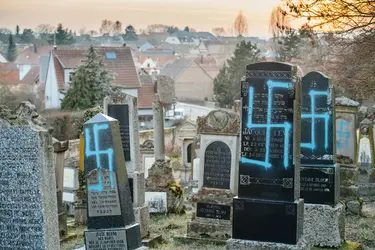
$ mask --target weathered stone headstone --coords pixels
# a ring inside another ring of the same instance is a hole
[[[214,110],[204,117],[199,117],[197,121],[197,132],[199,135],[199,161],[200,166],[195,168],[196,172],[199,168],[199,172],[194,174],[198,180],[198,185],[199,191],[192,196],[194,211],[191,222],[188,223],[188,237],[197,238],[208,238],[226,240],[231,237],[231,221],[227,218],[231,218],[232,204],[232,199],[235,194],[237,184],[235,180],[237,175],[236,167],[238,160],[238,152],[240,125],[239,117],[234,113],[221,110]]]
[[[60,250],[58,211],[57,207],[56,184],[52,140],[51,133],[39,126],[40,124],[34,125],[36,119],[40,119],[35,111],[35,107],[29,103],[23,102],[16,111],[19,120],[15,117],[9,122],[0,117],[0,219],[0,249],[39,250]],[[24,124],[21,126],[10,126],[10,123]]]
[[[148,171],[151,167],[154,162],[155,162],[154,153],[154,142],[151,140],[147,140],[142,144],[140,145],[140,149],[142,160],[142,167],[144,170],[145,175],[145,179],[149,178],[148,177]]]
[[[56,180],[57,198],[58,215],[59,223],[59,227],[60,237],[66,236],[68,232],[67,221],[67,209],[63,202],[64,185],[64,153],[68,150],[69,146],[69,141],[61,142],[53,138],[54,155],[55,165]]]
[[[259,63],[246,66],[246,78],[241,85],[242,111],[241,158],[239,163],[238,196],[233,199],[233,239],[228,240],[227,245],[229,250],[240,249],[310,249],[303,236],[303,216],[304,202],[299,197],[300,185],[299,181],[300,141],[300,85],[299,80],[295,74],[296,68],[289,64],[277,63]]]
[[[84,148],[85,152],[84,169],[87,186],[87,200],[88,218],[87,225],[88,229],[85,233],[85,242],[86,250],[101,249],[119,249],[126,250],[137,249],[141,247],[141,237],[139,224],[135,222],[135,220],[125,162],[118,121],[108,116],[102,114],[98,114],[84,124]]]
[[[302,125],[301,154],[301,196],[305,201],[305,212],[304,231],[308,239],[313,245],[325,247],[337,247],[341,245],[344,240],[345,234],[345,219],[343,206],[338,203],[340,195],[340,175],[339,164],[336,164],[336,155],[335,102],[334,89],[328,77],[318,72],[311,72],[302,78]]]
[[[336,155],[336,160],[340,167],[340,197],[358,197],[358,167],[356,163],[357,142],[356,129],[357,114],[359,103],[343,96],[336,98]]]
[[[147,236],[149,233],[149,217],[148,208],[145,202],[145,182],[144,169],[141,161],[139,137],[139,128],[137,104],[137,98],[124,94],[118,94],[120,95],[106,97],[104,100],[104,109],[105,113],[119,121],[121,139],[123,147],[130,188],[136,222],[140,224],[142,238]]]
[[[335,125],[334,121],[335,117],[334,111],[335,105],[334,92],[333,85],[329,83],[329,78],[318,72],[311,72],[302,78],[302,118],[301,155],[301,197],[305,199],[305,203],[328,204],[337,204],[339,196],[339,165],[335,165],[336,161],[335,156]]]

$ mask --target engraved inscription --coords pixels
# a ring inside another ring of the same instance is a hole
[[[224,205],[215,204],[201,203],[197,203],[197,217],[201,217],[206,218],[215,219],[230,220],[230,206]]]
[[[119,196],[117,187],[117,183],[115,173],[110,171],[106,169],[101,168],[101,179],[103,189],[99,192],[95,190],[87,190],[88,194],[88,205],[89,217],[121,215],[121,209],[119,200]],[[98,168],[89,173],[87,179],[88,185],[98,185]],[[113,176],[111,181],[110,174]],[[112,189],[112,183],[115,186]]]
[[[44,237],[44,231],[43,202],[41,193],[42,171],[41,163],[42,157],[38,147],[38,134],[27,127],[18,127],[6,128],[2,127],[0,130],[0,230],[0,249],[39,250],[45,248]]]
[[[86,231],[85,234],[85,240],[86,250],[109,250],[107,249],[116,250],[128,250],[127,246],[126,233],[125,229],[121,230],[110,230]]]
[[[230,183],[231,161],[231,152],[229,147],[224,143],[219,141],[215,141],[209,145],[206,149],[205,153],[204,168],[204,175],[203,186],[205,187],[223,189],[230,189]]]

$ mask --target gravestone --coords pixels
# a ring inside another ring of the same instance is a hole
[[[59,229],[60,237],[66,236],[68,232],[67,221],[67,206],[63,203],[64,189],[64,153],[68,150],[69,146],[69,141],[61,142],[54,138],[53,137],[54,156],[55,164],[54,162],[55,168],[56,179],[57,199],[58,214],[59,224]]]
[[[360,196],[375,196],[375,171],[374,164],[375,160],[374,137],[374,126],[372,121],[368,119],[368,115],[366,115],[364,120],[360,124],[358,136],[359,145],[358,146],[358,153],[357,157],[358,161],[359,173],[358,179],[359,193]]]
[[[139,128],[137,104],[137,99],[129,95],[123,94],[112,96],[104,98],[104,108],[105,114],[118,120],[120,128],[121,139],[123,147],[127,171],[129,179],[129,183],[131,190],[131,194],[136,222],[140,224],[142,238],[146,237],[149,233],[149,217],[148,208],[145,202],[145,178],[143,166],[141,162],[139,136]]]
[[[122,250],[141,249],[141,242],[140,225],[135,220],[125,162],[118,121],[108,116],[102,114],[98,114],[84,124],[84,169],[87,186],[87,202],[88,216],[87,225],[88,229],[85,233],[85,242],[86,250],[101,249],[117,249]]]
[[[334,89],[328,77],[318,72],[311,72],[302,78],[302,111],[301,118],[302,122],[301,153],[301,196],[305,201],[305,210],[304,231],[308,240],[315,246],[328,247],[338,247],[343,243],[345,235],[345,219],[343,206],[338,203],[340,195],[340,175],[339,164],[336,164],[336,155],[335,102]]]
[[[340,197],[358,197],[358,167],[356,163],[357,142],[356,129],[357,114],[359,105],[359,103],[343,96],[336,98],[336,155],[336,161],[340,166]]]
[[[299,197],[300,185],[299,181],[300,139],[300,83],[295,74],[296,68],[289,64],[267,62],[248,65],[246,69],[246,75],[241,84],[242,110],[241,157],[239,162],[238,195],[233,201],[233,239],[228,240],[226,249],[249,249],[253,250],[264,249],[311,249],[303,236],[303,216],[304,202]]]
[[[146,140],[140,146],[140,150],[142,158],[142,167],[144,170],[145,175],[145,179],[147,179],[148,175],[148,171],[151,167],[154,162],[155,162],[154,151],[154,142],[151,140]]]
[[[27,102],[22,102],[16,111],[16,115],[12,117],[8,122],[2,111],[0,117],[0,203],[0,249],[39,250],[60,250],[59,231],[59,226],[56,189],[57,182],[56,181],[51,131],[45,130],[42,120],[36,112],[35,106]],[[13,123],[23,125],[10,126]]]
[[[333,85],[329,83],[329,78],[318,72],[309,72],[302,80],[302,110],[301,121],[302,125],[301,148],[301,197],[305,199],[305,203],[326,204],[337,204],[339,195],[339,172],[338,165],[335,165],[336,161],[335,156],[335,136],[334,129],[335,125],[334,121],[335,117],[334,110],[335,105],[334,98]]]
[[[236,188],[236,184],[235,180],[237,174],[236,167],[238,160],[238,152],[240,121],[238,115],[224,110],[213,110],[207,116],[198,118],[197,123],[197,131],[199,139],[199,167],[195,167],[197,173],[193,173],[198,180],[198,192],[192,196],[194,211],[191,221],[188,224],[188,237],[193,238],[207,238],[223,240],[227,240],[231,235],[231,223],[232,199],[235,194]]]

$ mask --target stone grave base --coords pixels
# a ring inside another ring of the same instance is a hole
[[[150,218],[148,206],[146,205],[142,207],[137,207],[133,208],[135,217],[135,221],[140,225],[140,229],[141,235],[142,238],[147,237],[147,236],[149,233],[149,222]]]
[[[356,165],[350,165],[340,164],[340,197],[356,197],[359,195],[359,191],[358,186],[357,186],[359,173],[358,168]]]
[[[209,219],[207,218],[198,218],[198,217],[193,221],[189,222],[187,226],[188,236],[188,237],[199,238],[212,238],[218,240],[226,240],[230,238],[231,238],[232,232],[232,225],[230,221],[230,220]]]
[[[297,245],[284,244],[280,243],[269,242],[253,241],[245,240],[233,239],[229,239],[227,242],[227,250],[309,250],[312,248],[311,247],[307,241],[303,236],[299,241]]]
[[[343,243],[345,239],[345,212],[343,204],[338,204],[333,207],[328,205],[312,204],[305,204],[304,225],[304,233],[309,243],[310,243],[314,246],[323,247],[331,247],[335,248],[340,247]]]

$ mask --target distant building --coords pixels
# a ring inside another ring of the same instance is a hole
[[[169,53],[168,50],[165,54],[159,53],[154,53],[150,51],[144,51],[146,52],[139,53],[138,58],[139,68],[145,70],[148,74],[152,75],[156,75],[160,74],[160,71],[163,66],[167,63],[172,62],[178,58],[173,54]]]
[[[174,80],[174,84],[176,97],[178,101],[202,102],[206,100],[213,100],[213,78],[198,64],[194,60],[188,59],[178,59],[173,62],[167,65],[162,69],[160,74],[167,76]]]
[[[208,32],[194,32],[180,31],[176,31],[166,38],[165,42],[171,44],[188,44],[197,45],[201,43],[201,41],[213,41],[218,40],[215,36]]]
[[[61,90],[69,88],[75,71],[78,65],[82,63],[88,53],[86,49],[60,49],[58,48],[51,51],[49,59],[45,84],[43,88],[44,92],[44,97],[45,109],[53,109],[60,108],[61,100],[65,97],[61,94]],[[107,69],[115,73],[115,79],[112,83],[121,88],[122,92],[138,97],[138,89],[141,87],[138,75],[133,60],[131,49],[127,47],[97,47],[95,50],[97,54],[103,57]]]
[[[8,61],[4,55],[0,52],[0,63],[7,63]]]

